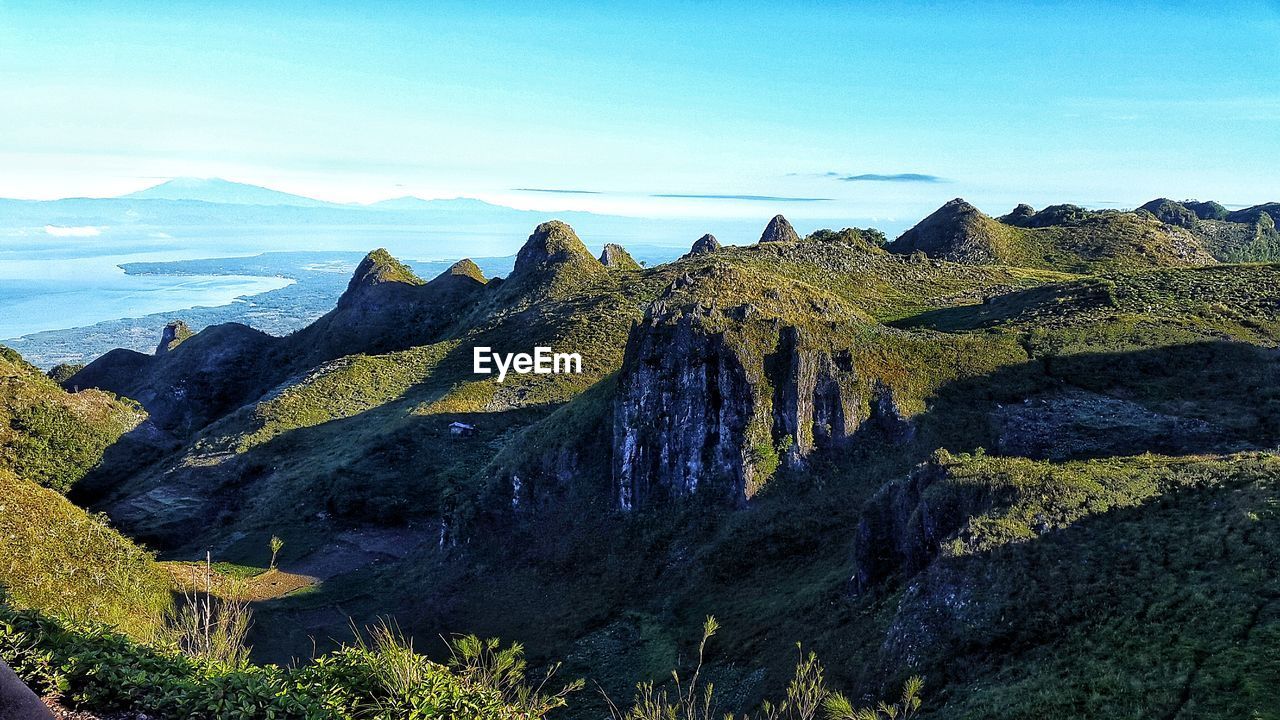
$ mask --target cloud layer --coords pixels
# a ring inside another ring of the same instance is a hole
[[[691,199],[711,199],[779,202],[823,202],[832,201],[834,198],[818,197],[799,197],[777,196],[732,194],[684,194],[666,193],[664,194],[653,194],[649,197],[660,198]]]
[[[841,181],[852,182],[884,182],[907,183],[939,183],[946,182],[943,178],[933,175],[917,173],[877,174],[872,173],[853,175],[841,175],[834,173],[828,173],[828,175],[838,177]]]

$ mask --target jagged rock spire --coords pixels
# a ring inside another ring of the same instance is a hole
[[[559,220],[554,220],[538,225],[518,253],[511,277],[515,279],[549,266],[565,264],[590,264],[599,267],[600,263],[588,250],[569,225]]]
[[[451,266],[431,281],[433,283],[440,281],[444,281],[452,278],[463,279],[469,279],[481,284],[487,283],[488,281],[483,272],[473,261],[468,258],[464,258]]]
[[[789,242],[798,241],[799,237],[795,230],[785,217],[779,214],[772,218],[766,227],[759,241],[761,244],[773,242]]]
[[[160,342],[155,351],[155,355],[160,355],[171,351],[187,339],[195,334],[183,320],[174,320],[167,323],[162,332],[162,337]]]
[[[610,243],[604,246],[601,254],[599,260],[604,266],[614,269],[639,269],[641,266],[621,245]]]
[[[705,234],[694,242],[689,253],[683,256],[687,258],[705,254],[709,254],[721,249],[721,245],[714,235],[710,234]]]

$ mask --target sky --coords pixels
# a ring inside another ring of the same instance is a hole
[[[756,216],[784,210],[789,216],[894,219],[921,215],[958,195],[996,214],[1018,203],[1132,207],[1156,196],[1213,199],[1235,206],[1280,199],[1280,3],[884,3],[792,2],[620,3],[28,2],[0,1],[0,196],[34,198],[119,195],[177,176],[222,177],[330,200],[367,202],[396,196],[473,197],[530,209],[577,209],[645,216]]]

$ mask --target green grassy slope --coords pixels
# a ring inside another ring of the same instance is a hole
[[[9,348],[0,347],[0,469],[6,469],[30,481],[65,492],[98,463],[105,449],[123,434],[136,427],[146,416],[135,403],[118,399],[114,395],[96,390],[68,393]]]
[[[70,394],[10,350],[0,347],[0,592],[5,602],[16,607],[33,608],[68,619],[107,623],[137,637],[149,637],[157,631],[163,614],[172,604],[169,579],[150,555],[96,517],[67,501],[60,493],[72,487],[101,460],[105,449],[146,417],[135,404],[93,389]]]
[[[1280,518],[1275,512],[1280,461],[1274,454],[1216,458],[1126,458],[1062,466],[985,458],[958,458],[946,467],[947,480],[929,491],[931,504],[971,503],[973,520],[941,544],[944,557],[914,579],[884,611],[888,629],[883,649],[886,663],[901,672],[922,671],[946,690],[927,716],[953,718],[1022,717],[1278,717],[1275,701],[1279,678],[1280,578],[1276,573]]]
[[[1093,211],[1069,205],[1051,206],[1037,213],[1026,206],[997,220],[958,198],[950,202],[888,245],[889,250],[902,254],[921,252],[930,257],[978,265],[998,264],[1085,274],[1155,267],[1197,266],[1216,262],[1203,239],[1187,228],[1161,222],[1148,213]]]
[[[0,469],[0,588],[5,603],[20,608],[32,608],[56,616],[78,621],[95,621],[111,625],[132,636],[148,639],[156,632],[164,613],[172,606],[171,579],[146,552],[108,526],[104,519],[91,516],[58,494]]]

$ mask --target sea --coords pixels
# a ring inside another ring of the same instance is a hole
[[[137,226],[60,226],[0,228],[0,344],[16,349],[30,362],[44,369],[60,363],[85,363],[117,346],[151,352],[166,321],[180,318],[196,329],[219,322],[241,322],[281,336],[307,325],[333,306],[358,262],[371,249],[385,247],[424,277],[431,278],[462,257],[472,257],[494,277],[507,273],[527,232],[505,227],[407,227],[382,225],[362,226],[223,226],[164,228]],[[675,259],[686,247],[638,247],[636,256],[658,262]],[[596,238],[598,245],[628,238],[612,234]]]

